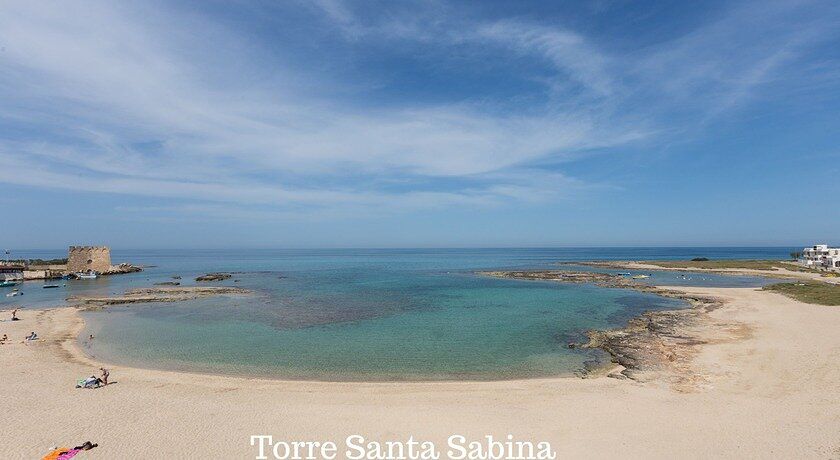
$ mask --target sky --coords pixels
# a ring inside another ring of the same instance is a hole
[[[646,2],[599,0],[588,2],[507,2],[296,0],[123,2],[118,0],[66,2],[1,0],[0,13],[0,246],[7,248],[58,248],[73,244],[105,244],[116,248],[640,246],[802,246],[820,242],[840,244],[840,1]]]

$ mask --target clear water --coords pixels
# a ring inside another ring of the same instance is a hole
[[[601,259],[682,259],[701,256],[712,258],[785,258],[791,248],[585,248],[579,249],[243,250],[113,251],[113,260],[152,265],[140,273],[80,281],[61,281],[58,289],[41,289],[42,282],[24,282],[24,297],[0,298],[0,307],[59,305],[68,295],[113,294],[182,276],[182,285],[194,284],[194,276],[213,271],[237,272],[232,279],[215,285],[240,286],[254,291],[251,295],[221,297],[169,304],[139,304],[84,314],[88,326],[82,337],[95,334],[94,342],[82,341],[89,353],[99,359],[143,367],[301,379],[344,380],[407,380],[524,378],[569,374],[582,368],[585,362],[605,359],[598,351],[568,350],[566,342],[580,340],[587,329],[617,327],[644,310],[681,307],[682,302],[633,291],[546,282],[494,279],[473,274],[476,270],[526,268],[556,268],[556,262]],[[763,278],[689,274],[690,281],[670,272],[653,272],[649,283],[728,286],[758,286],[769,281]],[[19,251],[21,257],[61,257],[61,251]]]

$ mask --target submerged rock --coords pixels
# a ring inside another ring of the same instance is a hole
[[[247,289],[232,287],[221,287],[167,286],[162,287],[131,289],[118,296],[97,297],[75,296],[66,299],[70,302],[76,303],[80,306],[90,309],[100,309],[109,305],[157,302],[175,302],[189,300],[218,295],[241,295],[251,293]]]
[[[195,281],[220,281],[228,279],[232,277],[232,275],[228,273],[208,273],[210,274],[203,275],[196,278],[195,277]]]

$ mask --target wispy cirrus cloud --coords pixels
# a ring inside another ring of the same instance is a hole
[[[454,49],[464,48],[467,61],[518,80],[538,81],[543,86],[518,103],[489,91],[479,97],[452,95],[431,103],[403,96],[366,101],[363,95],[335,96],[348,93],[340,77],[317,74],[307,67],[307,56],[285,57],[283,41],[259,38],[214,17],[195,14],[174,5],[160,4],[151,9],[128,3],[91,1],[69,11],[56,3],[8,2],[0,19],[0,118],[4,126],[0,147],[0,181],[21,185],[181,199],[212,203],[269,206],[276,211],[345,207],[382,211],[453,206],[482,206],[554,199],[597,190],[610,184],[590,184],[559,172],[556,165],[639,141],[653,142],[661,132],[676,128],[669,117],[676,112],[688,124],[734,107],[792,63],[811,46],[831,35],[831,19],[803,17],[811,27],[780,21],[799,7],[773,3],[757,18],[749,15],[752,4],[731,10],[724,18],[681,37],[621,55],[570,29],[525,19],[481,20],[426,8],[422,23],[409,12],[360,20],[351,4],[333,0],[314,3],[355,50],[397,41],[444,63]],[[532,70],[512,70],[509,65],[527,59]],[[418,185],[446,181],[445,191]],[[757,44],[730,51],[731,41]],[[382,185],[390,181],[402,182],[401,188]]]

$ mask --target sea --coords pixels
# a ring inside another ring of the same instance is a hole
[[[82,313],[87,324],[78,341],[89,355],[103,362],[146,368],[284,379],[354,381],[493,380],[569,376],[609,361],[600,350],[569,349],[568,343],[584,341],[586,330],[620,327],[645,310],[684,308],[685,302],[631,290],[599,287],[595,285],[497,279],[476,273],[483,270],[560,268],[559,264],[596,260],[677,260],[704,257],[711,259],[786,259],[794,248],[777,247],[611,248],[368,249],[112,250],[112,261],[145,266],[142,272],[87,280],[29,281],[20,286],[23,296],[7,297],[8,288],[0,288],[0,309],[62,306],[73,295],[119,295],[129,288],[148,287],[155,283],[177,281],[185,285],[237,286],[250,290],[251,294],[213,297],[174,303],[133,304]],[[650,284],[731,287],[758,287],[774,281],[769,278],[658,271],[630,271],[635,274],[650,274]],[[66,258],[66,250],[22,250],[12,252],[17,258]],[[194,277],[211,272],[232,272],[230,280],[197,284]],[[561,268],[591,270],[584,266],[566,265]],[[43,289],[43,284],[58,284],[59,288]]]

